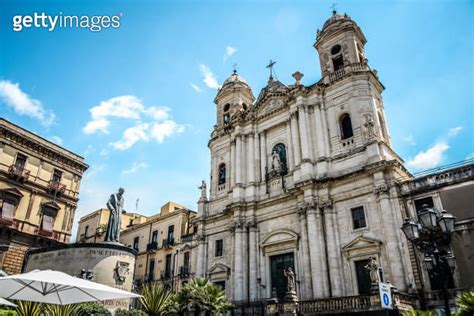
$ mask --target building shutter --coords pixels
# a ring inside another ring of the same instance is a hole
[[[42,230],[49,232],[52,232],[53,230],[53,221],[54,221],[53,217],[46,215],[48,214],[43,214],[42,226]]]

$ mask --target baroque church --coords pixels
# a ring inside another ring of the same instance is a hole
[[[324,298],[368,294],[371,282],[365,266],[375,259],[381,281],[390,282],[400,291],[406,292],[415,283],[410,264],[409,250],[400,228],[406,215],[397,185],[411,176],[402,164],[402,160],[393,150],[385,116],[382,94],[384,88],[375,70],[371,69],[364,51],[366,39],[361,29],[349,16],[334,13],[317,33],[314,46],[320,58],[321,80],[306,87],[301,83],[302,73],[294,72],[295,83],[287,85],[271,77],[256,99],[252,89],[236,71],[225,81],[215,97],[216,121],[208,146],[211,152],[210,196],[203,191],[198,203],[196,273],[225,287],[228,297],[234,301],[252,301],[275,297],[282,298],[286,291],[285,271],[289,266],[295,271],[296,290],[300,299]]]

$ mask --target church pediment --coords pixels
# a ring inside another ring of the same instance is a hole
[[[382,242],[378,240],[360,235],[350,242],[341,248],[343,252],[347,257],[352,257],[362,255],[380,253],[381,249]]]
[[[227,275],[230,274],[231,268],[226,265],[223,263],[215,263],[209,270],[209,274],[223,274]]]
[[[259,246],[262,247],[265,252],[269,250],[282,248],[282,247],[286,248],[290,247],[291,248],[297,247],[298,243],[298,238],[299,238],[298,234],[293,231],[289,229],[280,229],[267,234],[263,239]]]

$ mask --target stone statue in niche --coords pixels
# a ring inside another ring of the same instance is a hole
[[[288,292],[294,292],[296,288],[296,285],[295,274],[290,266],[288,268],[284,270],[284,274],[287,279],[287,288]]]
[[[279,154],[275,148],[272,153],[272,171],[273,171],[279,174],[281,173],[282,169],[280,158]]]
[[[375,123],[373,119],[371,114],[365,114],[364,117],[364,122],[363,126],[364,126],[367,138],[367,139],[371,139],[375,137],[376,136],[374,127],[375,125]]]
[[[124,188],[119,188],[118,192],[111,195],[107,203],[107,208],[109,209],[110,213],[106,231],[105,242],[119,242],[120,233],[120,229],[121,215],[123,211],[124,201],[123,195],[124,193]]]
[[[375,258],[376,257],[371,257],[370,256],[369,261],[364,267],[369,273],[369,276],[371,280],[371,284],[378,284],[379,280],[379,273],[378,264]]]

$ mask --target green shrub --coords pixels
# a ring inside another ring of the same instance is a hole
[[[119,309],[115,311],[115,316],[146,316],[147,314],[143,311],[135,309],[131,310],[127,310]]]
[[[112,314],[102,305],[95,302],[90,302],[88,303],[84,303],[80,304],[77,314],[77,315],[82,316],[88,316],[92,314],[96,316],[108,316]]]

